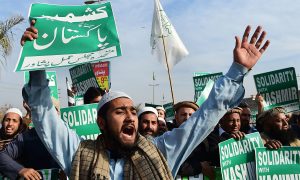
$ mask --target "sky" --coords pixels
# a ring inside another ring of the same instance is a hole
[[[175,102],[186,100],[193,100],[194,93],[193,72],[227,72],[233,60],[232,50],[235,44],[234,36],[242,36],[245,28],[249,24],[254,29],[260,24],[267,33],[267,37],[271,42],[270,46],[256,65],[244,79],[244,84],[246,91],[245,98],[257,93],[252,75],[294,66],[297,74],[300,73],[300,21],[300,2],[292,0],[250,0],[246,1],[234,0],[160,0],[166,13],[189,52],[187,56],[174,67],[171,73],[175,98]],[[159,104],[171,102],[171,96],[167,72],[151,53],[150,40],[151,28],[154,4],[154,0],[131,0],[131,2],[111,0],[122,50],[123,56],[111,59],[111,89],[123,91],[130,95],[136,103],[153,102],[152,74],[155,73],[156,79],[155,84],[159,84],[155,89],[154,103]],[[0,69],[0,106],[7,104],[18,107],[22,106],[21,90],[24,83],[23,72],[13,72],[17,62],[21,47],[19,43],[21,36],[28,25],[27,20],[14,28],[14,40],[12,54],[8,57],[6,66]],[[85,0],[66,0],[62,1],[56,0],[28,0],[24,1],[14,0],[1,0],[0,15],[0,20],[3,21],[13,15],[21,15],[27,19],[30,3],[43,3],[73,5],[82,5]],[[61,106],[66,108],[67,104],[65,77],[69,77],[69,67],[63,68],[51,69],[57,72]]]

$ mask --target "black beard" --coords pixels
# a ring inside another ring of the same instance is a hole
[[[290,143],[295,140],[297,139],[296,133],[290,128],[286,130],[279,130],[281,131],[275,130],[271,131],[270,137],[277,140],[281,142],[283,146],[290,146]]]
[[[139,134],[137,133],[135,140],[136,141],[132,144],[125,144],[118,139],[116,135],[114,135],[112,131],[108,125],[106,131],[102,132],[104,136],[106,142],[108,142],[109,146],[109,148],[108,148],[111,152],[111,158],[117,159],[127,157],[129,156],[136,150],[137,146],[137,142]]]
[[[152,132],[152,135],[150,136],[156,137],[156,133],[151,129],[149,128],[147,128],[143,130],[140,129],[139,131],[141,135],[146,136],[149,134],[146,132]]]

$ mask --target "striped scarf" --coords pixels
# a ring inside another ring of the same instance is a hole
[[[173,179],[173,178],[167,164],[167,162],[161,152],[157,148],[154,144],[149,141],[143,136],[139,135],[137,143],[137,148],[129,155],[123,158],[125,162],[124,167],[124,180],[140,180],[138,179],[147,180],[169,180]],[[72,167],[70,179],[73,180],[85,180],[94,179],[105,180],[109,179],[109,158],[107,150],[105,147],[103,136],[99,135],[96,141],[88,140],[82,141],[79,146],[72,163]]]

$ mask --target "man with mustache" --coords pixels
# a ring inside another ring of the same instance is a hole
[[[256,123],[257,124],[256,126],[261,135],[261,136],[266,147],[273,149],[277,149],[281,147],[282,146],[300,146],[300,141],[297,137],[296,133],[290,128],[285,112],[285,109],[281,107],[276,107],[269,110],[265,111],[258,115]]]
[[[139,128],[139,133],[144,136],[150,135],[150,136],[154,137],[157,135],[158,131],[158,113],[156,109],[152,107],[144,107],[138,112]]]
[[[32,118],[35,123],[39,135],[50,152],[60,165],[70,177],[72,179],[173,179],[182,163],[194,149],[213,129],[221,117],[226,113],[227,109],[238,105],[244,95],[244,89],[242,85],[244,76],[255,64],[269,45],[269,40],[261,47],[264,38],[266,33],[261,31],[261,27],[257,28],[249,43],[248,38],[251,29],[249,25],[246,29],[242,40],[236,36],[236,45],[234,51],[234,61],[227,74],[217,80],[207,100],[184,124],[170,132],[168,132],[149,141],[137,132],[138,128],[138,119],[136,110],[132,99],[126,94],[122,92],[110,92],[105,94],[100,101],[98,105],[98,115],[97,122],[102,132],[95,141],[89,140],[82,141],[57,115],[50,99],[48,84],[44,71],[38,71],[30,72],[30,82],[24,87],[23,92],[24,98],[32,109]],[[32,25],[24,34],[20,43],[24,45],[24,40],[37,38],[37,30]]]

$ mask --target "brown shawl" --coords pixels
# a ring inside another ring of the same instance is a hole
[[[124,180],[136,180],[140,179],[147,180],[169,180],[173,179],[173,178],[167,164],[166,160],[162,154],[153,143],[149,141],[143,136],[139,135],[137,143],[137,148],[129,155],[123,158],[125,162],[123,172],[124,170]],[[73,160],[70,179],[74,180],[81,179],[79,180],[98,179],[109,179],[109,156],[104,144],[104,140],[102,135],[99,135],[96,141],[86,140],[81,142]]]

